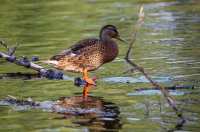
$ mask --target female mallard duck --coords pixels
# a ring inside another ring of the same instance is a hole
[[[77,43],[69,48],[69,49],[65,50],[58,54],[50,58],[50,60],[46,62],[52,64],[58,69],[75,72],[79,72],[83,73],[83,78],[87,83],[91,85],[95,85],[95,83],[93,79],[89,78],[87,73],[88,71],[92,71],[97,69],[102,65],[106,63],[110,62],[115,59],[118,54],[118,48],[117,43],[112,39],[114,38],[122,41],[124,40],[120,39],[119,34],[116,27],[112,25],[106,25],[101,28],[100,33],[99,39],[95,38],[91,38],[82,40]]]

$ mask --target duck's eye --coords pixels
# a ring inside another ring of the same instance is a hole
[[[119,32],[115,29],[112,30],[117,33]]]
[[[111,31],[116,34],[118,34],[118,31],[114,28],[112,28]]]

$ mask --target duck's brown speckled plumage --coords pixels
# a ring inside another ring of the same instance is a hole
[[[118,37],[118,33],[115,27],[111,25],[107,25],[102,28],[100,34],[100,39],[93,38],[89,39],[85,39],[80,41],[66,50],[65,50],[58,54],[54,56],[49,60],[53,61],[57,62],[55,66],[56,68],[68,71],[77,72],[82,72],[83,68],[87,68],[88,71],[96,70],[97,69],[102,65],[115,59],[118,54],[118,47],[116,43],[112,38]],[[108,31],[111,30],[110,32]]]

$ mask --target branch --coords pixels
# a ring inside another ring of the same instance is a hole
[[[179,121],[177,125],[178,127],[182,126],[185,122],[185,120],[181,112],[177,107],[175,99],[173,98],[165,88],[165,87],[162,86],[157,83],[158,82],[153,81],[153,80],[146,72],[143,67],[141,67],[133,62],[133,61],[130,60],[130,55],[134,42],[136,41],[137,33],[140,28],[144,22],[144,15],[143,6],[141,6],[140,9],[138,16],[139,17],[137,22],[135,26],[135,31],[133,32],[133,36],[126,54],[125,58],[124,58],[126,62],[132,66],[134,68],[141,72],[152,85],[160,89],[161,91],[168,103],[176,113],[176,115],[182,120],[180,121]]]
[[[175,90],[188,89],[194,89],[194,85],[175,85],[173,86],[165,87],[166,90]],[[161,89],[157,87],[154,87],[150,88],[136,88],[135,91],[139,91],[150,90],[159,90]]]
[[[0,45],[1,45],[7,49],[8,51],[8,53],[5,53],[0,51],[0,58],[5,58],[5,60],[11,63],[13,63],[17,65],[32,69],[36,71],[43,77],[45,77],[49,79],[63,79],[63,73],[60,71],[55,70],[51,69],[47,69],[30,61],[27,57],[23,57],[18,59],[14,54],[17,48],[17,46],[12,48],[9,48],[4,42],[0,40]]]

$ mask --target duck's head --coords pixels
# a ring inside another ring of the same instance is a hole
[[[120,37],[119,33],[117,29],[114,25],[106,25],[102,27],[100,31],[100,39],[104,41],[114,38],[126,43],[127,42],[120,38]]]

